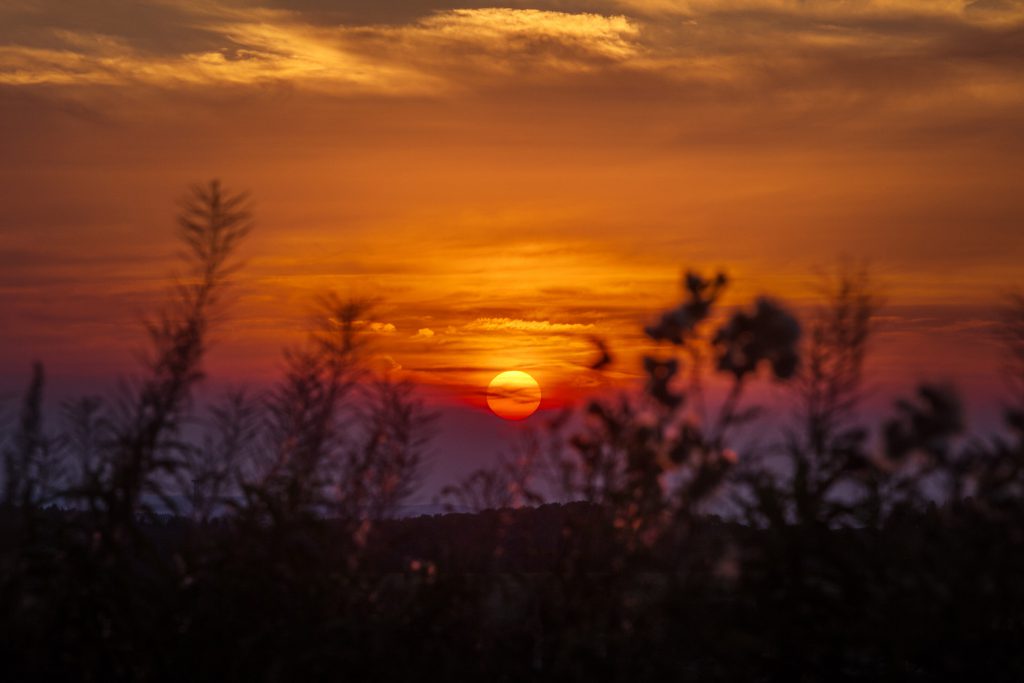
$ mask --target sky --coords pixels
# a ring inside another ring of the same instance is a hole
[[[212,381],[266,385],[279,372],[281,347],[301,340],[315,296],[329,290],[379,301],[373,312],[378,366],[415,381],[444,417],[440,450],[486,451],[509,427],[485,412],[484,387],[501,370],[527,370],[545,391],[541,413],[638,378],[643,325],[677,300],[683,269],[730,273],[729,306],[767,292],[801,311],[813,303],[815,276],[845,258],[870,263],[885,301],[871,367],[880,402],[924,379],[954,380],[980,405],[995,405],[1001,388],[991,322],[1001,296],[1024,281],[1024,3],[1016,0],[628,0],[507,2],[250,0],[0,0],[0,394],[11,395],[26,381],[31,360],[43,359],[57,392],[92,391],[115,374],[128,372],[142,340],[140,318],[163,294],[175,266],[174,215],[190,183],[219,177],[228,189],[251,192],[256,224],[208,365]],[[595,335],[607,341],[618,359],[604,374],[589,371]]]

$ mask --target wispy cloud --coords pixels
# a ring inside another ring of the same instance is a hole
[[[529,320],[506,318],[478,318],[464,327],[468,330],[494,332],[495,331],[506,331],[555,334],[573,333],[590,331],[594,329],[594,324],[585,323],[553,323],[547,320]]]
[[[791,91],[830,91],[838,81],[852,94],[879,87],[894,95],[909,88],[918,92],[939,80],[974,86],[974,94],[1007,98],[1020,84],[1023,2],[946,0],[925,3],[908,0],[815,1],[777,0],[621,0],[594,5],[605,12],[568,12],[553,8],[464,7],[441,9],[397,23],[360,23],[358,11],[341,6],[335,23],[325,22],[317,12],[271,8],[231,2],[162,2],[140,3],[163,12],[161,32],[151,28],[133,35],[120,23],[63,20],[58,5],[0,5],[0,18],[7,17],[15,30],[0,30],[0,85],[115,85],[148,84],[166,87],[249,85],[280,82],[315,91],[342,94],[445,94],[465,89],[560,81],[577,77],[624,79],[639,76],[716,91],[720,96],[783,87]],[[176,53],[167,32],[192,35]],[[106,7],[102,14],[128,13],[129,9]],[[18,29],[29,15],[31,31]]]
[[[370,332],[376,334],[390,335],[396,333],[396,326],[392,323],[388,322],[368,321],[357,321],[365,326],[365,329]]]
[[[398,64],[375,61],[345,48],[340,33],[297,23],[280,13],[272,13],[263,22],[256,19],[212,22],[203,26],[218,37],[221,45],[218,49],[178,54],[158,54],[149,52],[115,36],[54,29],[53,34],[62,45],[55,47],[10,44],[0,47],[0,85],[149,85],[166,87],[256,84],[270,82],[286,82],[312,89],[339,92],[418,92],[438,89],[441,81]]]
[[[179,11],[182,28],[202,28],[218,48],[177,53],[155,52],[125,37],[94,31],[61,28],[59,14],[51,18],[58,25],[48,28],[33,45],[9,36],[0,51],[0,85],[113,85],[148,84],[164,86],[243,84],[282,81],[308,88],[333,92],[442,93],[454,82],[446,67],[457,66],[490,72],[517,72],[529,65],[571,72],[595,69],[602,63],[625,60],[637,54],[638,27],[625,17],[514,9],[457,9],[440,12],[401,26],[317,25],[299,12],[215,4],[169,3]],[[15,14],[25,9],[10,5],[0,10]]]

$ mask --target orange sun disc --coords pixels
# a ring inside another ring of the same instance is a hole
[[[492,379],[487,390],[487,403],[492,412],[497,416],[507,420],[522,420],[533,414],[540,405],[542,395],[540,387],[536,380],[527,373],[520,371],[507,371],[499,374]]]

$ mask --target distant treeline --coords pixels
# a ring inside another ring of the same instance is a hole
[[[36,533],[47,542],[25,546],[21,512],[7,508],[1,512],[6,607],[1,648],[8,680],[464,680],[485,677],[500,681],[629,680],[781,680],[796,676],[811,680],[944,680],[957,676],[1016,681],[1024,670],[1019,638],[1024,634],[1024,547],[1018,523],[1000,524],[972,504],[932,508],[893,519],[882,528],[858,529],[800,525],[758,528],[713,517],[695,519],[684,544],[671,548],[664,541],[641,550],[627,548],[604,509],[582,502],[380,521],[374,525],[354,559],[350,522],[320,519],[260,529],[167,516],[150,518],[138,525],[148,551],[125,564],[96,566],[77,543],[55,543],[79,514],[56,509],[39,512]],[[15,557],[21,563],[18,583],[10,571]]]
[[[371,575],[409,572],[421,567],[448,575],[520,573],[550,573],[560,571],[568,561],[581,562],[593,573],[611,572],[616,558],[616,533],[599,507],[586,501],[465,513],[456,512],[374,521],[361,548],[359,571]],[[198,522],[188,516],[152,515],[138,521],[139,531],[159,554],[169,559],[206,544],[229,547],[237,530],[228,519],[215,519]],[[720,544],[749,532],[743,525],[713,517],[701,520],[701,535],[688,537],[686,551],[692,554],[710,553],[705,543]],[[36,512],[37,532],[52,533],[71,524],[90,526],[96,523],[85,513],[53,506]],[[23,536],[23,517],[17,509],[0,506],[0,553],[15,553]],[[326,518],[319,521],[329,538],[332,528],[345,535],[354,523]],[[650,565],[661,572],[672,569],[668,561]],[[659,549],[652,557],[671,558],[668,549]]]

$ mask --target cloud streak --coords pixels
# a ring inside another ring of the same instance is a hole
[[[545,320],[527,320],[507,318],[478,318],[464,327],[468,330],[492,332],[502,332],[506,331],[517,332],[555,334],[577,333],[590,331],[594,329],[594,324],[572,323],[555,323]]]
[[[203,30],[217,48],[177,53],[156,52],[126,37],[78,28],[61,28],[59,14],[52,17],[58,24],[38,33],[35,43],[23,43],[12,35],[0,49],[0,85],[153,85],[173,87],[258,84],[268,82],[288,82],[304,88],[340,93],[443,93],[455,81],[445,71],[457,64],[480,72],[514,74],[532,66],[567,72],[587,71],[636,56],[639,29],[625,17],[545,11],[490,8],[440,11],[403,26],[316,25],[298,12],[260,8],[245,9],[229,5],[177,3],[181,25]],[[10,6],[0,11],[17,15],[20,6]]]
[[[191,37],[176,53],[165,29],[132,35],[122,23],[62,19],[57,7],[8,4],[0,13],[14,30],[0,31],[0,84],[19,86],[151,86],[183,88],[280,84],[338,95],[393,94],[446,96],[465,91],[584,80],[593,85],[621,85],[639,77],[690,91],[690,96],[727,98],[787,92],[790,98],[780,106],[801,106],[801,93],[850,98],[884,93],[906,105],[940,84],[998,104],[1020,105],[1024,7],[1020,2],[916,2],[889,0],[794,2],[787,0],[708,2],[701,0],[638,0],[603,4],[604,13],[537,8],[452,7],[390,23],[360,23],[359,12],[338,9],[327,22],[316,5],[286,9],[234,3],[153,2],[141,5],[163,12],[162,22]],[[130,11],[108,8],[96,15]]]

